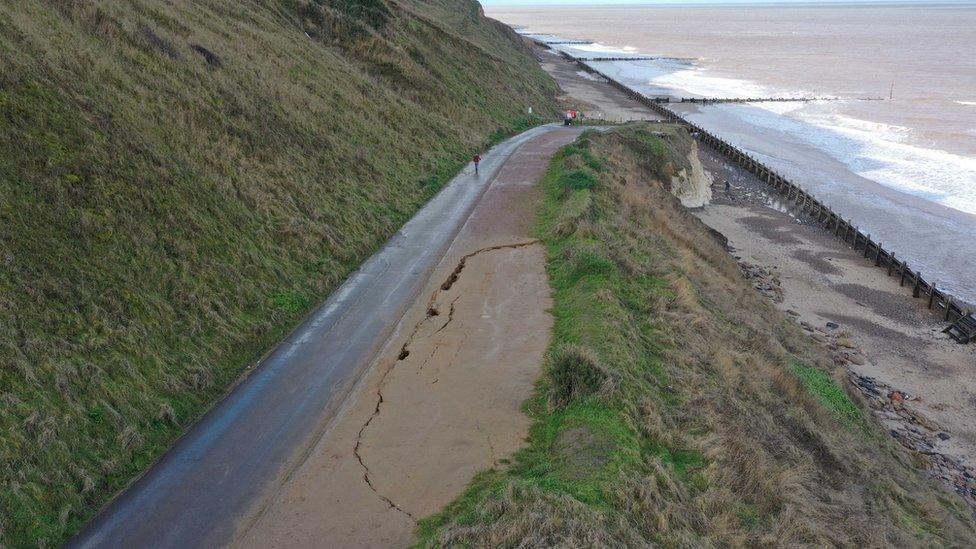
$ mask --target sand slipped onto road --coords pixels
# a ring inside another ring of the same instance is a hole
[[[574,128],[543,135],[519,149],[502,168],[429,283],[400,324],[397,331],[332,426],[254,524],[239,537],[238,547],[384,547],[409,545],[416,519],[432,514],[458,496],[477,471],[489,468],[521,447],[530,422],[520,409],[539,375],[552,324],[544,249],[531,238],[533,215],[540,197],[534,184],[544,172],[552,153],[579,134]]]

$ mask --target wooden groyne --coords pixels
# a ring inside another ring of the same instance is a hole
[[[580,39],[563,39],[547,40],[537,37],[542,36],[554,36],[547,33],[525,33],[515,31],[521,36],[527,38],[540,45],[546,46],[557,45],[586,45],[593,44],[592,41]]]
[[[834,101],[841,100],[837,98],[799,97],[774,97],[752,98],[690,98],[682,97],[675,101],[668,101],[671,102],[705,104],[734,103],[778,102],[802,102],[825,101]]]
[[[928,309],[940,310],[945,322],[953,322],[968,317],[970,313],[948,293],[937,288],[935,284],[924,279],[921,273],[909,265],[907,261],[898,259],[895,253],[885,249],[881,242],[875,242],[870,235],[862,232],[849,219],[845,219],[798,185],[737,147],[688,120],[668,107],[669,98],[649,97],[638,92],[580,60],[573,58],[581,67],[606,79],[608,83],[661,116],[664,120],[685,126],[701,141],[707,144],[753,174],[794,205],[799,212],[805,214],[855,251],[860,251],[865,259],[873,262],[875,266],[886,271],[887,277],[896,276],[901,287],[910,287],[914,298],[924,299]]]
[[[692,58],[681,58],[657,56],[620,56],[618,57],[585,57],[576,58],[573,60],[577,60],[587,62],[612,61],[644,61],[667,60],[689,62],[696,60]]]
[[[829,97],[772,97],[750,98],[726,98],[658,96],[652,99],[657,102],[662,103],[676,102],[681,103],[710,104],[735,103],[782,102],[847,101],[853,100],[860,101],[870,101],[881,100],[885,98],[877,97],[845,98]],[[576,63],[588,71],[593,72],[610,80],[600,71],[589,65],[588,62],[611,61],[641,61],[668,60],[688,62],[693,62],[697,59],[659,56],[582,57],[578,57],[564,51],[552,49],[557,53],[568,60]],[[545,46],[570,42],[548,42],[534,38],[530,38],[538,44]]]

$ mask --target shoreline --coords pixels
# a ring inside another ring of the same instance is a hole
[[[976,215],[937,201],[937,196],[926,197],[924,188],[914,193],[892,182],[883,182],[860,175],[867,168],[849,164],[856,158],[858,162],[868,162],[872,156],[848,158],[809,140],[804,124],[793,128],[792,117],[774,114],[747,104],[727,105],[670,104],[670,109],[735,145],[792,180],[872,236],[873,240],[886,243],[885,248],[908,262],[913,271],[920,270],[926,281],[934,283],[970,309],[976,308],[976,265],[976,242],[971,238],[976,226]],[[640,79],[640,64],[622,61],[597,61],[584,63],[589,69],[615,79],[633,91],[651,96],[674,95],[678,88],[663,88]],[[556,45],[551,50],[573,56],[582,52],[571,45]],[[847,147],[846,138],[838,133],[838,146]],[[646,65],[648,71],[667,70],[663,67]],[[896,109],[903,111],[913,108],[909,103]],[[894,169],[886,164],[878,164],[886,170]],[[779,127],[780,118],[786,126]]]

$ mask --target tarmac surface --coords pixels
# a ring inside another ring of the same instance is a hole
[[[264,359],[140,478],[118,496],[69,543],[68,547],[206,547],[230,544],[259,517],[295,470],[308,458],[336,418],[347,397],[390,339],[399,322],[426,286],[466,221],[498,174],[510,163],[546,168],[549,156],[525,147],[542,139],[550,156],[556,142],[569,143],[580,129],[549,125],[531,129],[500,144],[483,154],[478,176],[469,165]]]

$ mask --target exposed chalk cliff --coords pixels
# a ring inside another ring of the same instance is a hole
[[[671,179],[671,191],[680,201],[683,206],[692,208],[701,207],[710,202],[712,196],[711,187],[713,180],[710,174],[703,168],[698,155],[698,143],[693,140],[687,157],[690,167],[681,169]]]

